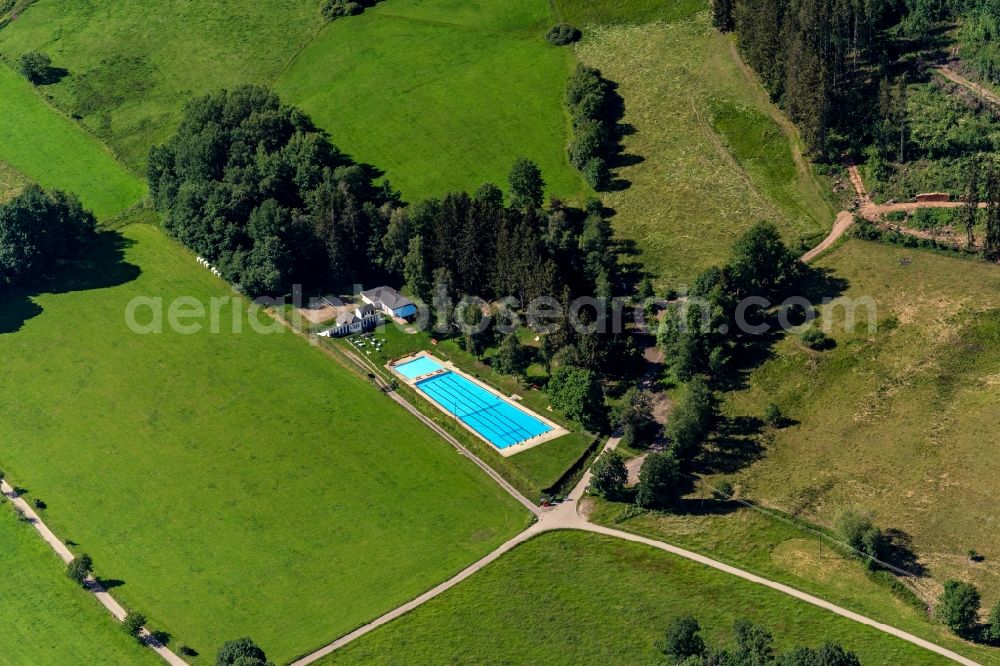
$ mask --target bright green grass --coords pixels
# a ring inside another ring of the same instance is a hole
[[[656,512],[641,514],[620,522],[614,522],[626,509],[626,505],[597,500],[590,519],[595,522],[672,543],[792,586],[872,618],[902,629],[970,657],[981,663],[996,663],[995,651],[960,640],[943,626],[931,621],[923,607],[917,609],[912,595],[892,592],[886,579],[878,580],[868,573],[860,561],[848,557],[813,532],[745,508],[738,508],[714,501],[703,492],[684,500],[692,510],[675,515]]]
[[[537,161],[547,182],[546,193],[570,198],[583,193],[583,182],[566,157],[567,120],[562,101],[566,80],[574,64],[571,50],[552,47],[542,38],[553,20],[545,2],[538,0],[389,0],[347,20],[332,22],[307,46],[278,81],[277,89],[286,100],[303,108],[319,124],[330,131],[336,144],[354,158],[384,170],[389,180],[410,200],[459,189],[472,190],[488,180],[506,188],[506,177],[513,160],[522,155]]]
[[[557,532],[542,535],[511,551],[461,585],[332,655],[325,663],[358,664],[466,663],[487,664],[529,663],[536,664],[664,664],[664,657],[654,647],[671,617],[692,612],[699,619],[708,643],[731,642],[733,620],[746,616],[774,633],[779,651],[800,643],[815,646],[829,639],[857,653],[864,664],[942,664],[944,660],[923,649],[769,589],[646,546],[582,532]]]
[[[826,235],[835,215],[806,161],[792,157],[798,139],[789,139],[779,125],[780,115],[757,84],[744,74],[727,38],[711,28],[708,11],[687,19],[641,26],[593,27],[577,47],[579,57],[617,83],[626,108],[623,121],[636,129],[623,140],[625,153],[643,158],[632,165],[617,170],[620,178],[630,181],[631,187],[605,196],[606,204],[617,211],[612,223],[619,236],[636,241],[644,265],[657,279],[659,286],[683,287],[708,266],[725,260],[734,238],[761,218],[775,222],[786,241],[796,246],[802,238]]]
[[[670,21],[687,17],[705,7],[702,0],[551,0],[560,20],[582,27],[594,24],[639,24],[657,20]]]
[[[318,0],[214,0],[210,2],[164,0],[153,6],[142,0],[120,0],[96,3],[85,0],[39,0],[0,32],[0,51],[12,58],[34,48],[51,54],[55,65],[66,68],[70,74],[59,83],[45,88],[61,108],[82,117],[85,124],[113,148],[129,166],[142,171],[151,145],[162,142],[173,132],[184,102],[194,96],[243,83],[266,83],[272,81],[322,24]]]
[[[725,408],[729,416],[760,415],[772,400],[797,424],[776,432],[764,458],[737,477],[748,496],[830,527],[844,509],[870,510],[879,526],[910,534],[915,552],[932,577],[922,582],[921,593],[931,602],[945,579],[956,577],[979,584],[987,607],[1000,598],[1000,525],[994,508],[1000,500],[1000,460],[997,437],[1000,409],[1000,268],[985,263],[852,240],[824,256],[818,264],[849,284],[844,296],[854,298],[870,297],[877,306],[878,331],[868,333],[866,309],[858,309],[859,329],[844,331],[842,311],[832,319],[837,348],[819,353],[806,349],[794,335],[777,344],[774,358],[750,374],[748,389],[728,396]],[[985,562],[972,563],[967,556],[969,548],[984,554]]]
[[[17,298],[0,306],[0,330],[21,329],[0,336],[2,412],[0,466],[11,480],[48,502],[48,521],[56,532],[93,556],[99,576],[125,581],[113,591],[125,605],[146,613],[152,623],[210,658],[224,640],[250,634],[278,664],[313,649],[413,597],[466,566],[526,525],[527,513],[473,465],[372,386],[290,332],[268,335],[252,333],[241,313],[245,333],[136,335],[126,329],[124,311],[131,298],[193,296],[201,302],[230,294],[223,283],[201,268],[190,254],[149,226],[127,227],[124,265],[114,266],[106,251],[94,253],[95,268],[85,284],[80,275],[69,275],[29,303]],[[221,332],[233,330],[228,307],[221,313]]]
[[[58,188],[76,194],[87,208],[92,210],[99,218],[111,217],[142,197],[145,188],[139,180],[127,172],[97,140],[89,136],[71,121],[48,106],[29,84],[0,61],[0,134],[0,159],[27,177],[46,187]]]
[[[86,664],[115,666],[119,664],[151,664],[162,663],[153,652],[125,635],[110,616],[89,593],[78,587],[65,576],[65,566],[30,525],[17,522],[11,504],[0,505],[0,586],[3,602],[0,606],[0,664],[8,665],[35,664]]]

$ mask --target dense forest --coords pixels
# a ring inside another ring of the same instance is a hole
[[[995,0],[720,0],[714,6],[714,21],[719,30],[736,32],[742,53],[774,100],[778,101],[801,130],[805,142],[820,161],[834,160],[844,151],[860,157],[867,146],[876,145],[883,154],[898,148],[896,157],[902,160],[907,140],[907,82],[922,76],[922,58],[941,58],[942,33],[955,24],[964,56],[988,79],[1000,73],[996,41],[1000,14]]]
[[[201,97],[188,105],[177,133],[166,145],[152,149],[148,175],[155,206],[165,214],[165,227],[171,235],[218,266],[224,276],[251,296],[286,293],[292,284],[343,285],[367,280],[392,278],[407,283],[416,296],[429,300],[433,286],[443,283],[456,297],[471,295],[487,299],[514,296],[525,302],[540,295],[595,294],[609,298],[624,287],[608,223],[599,202],[593,202],[584,210],[568,207],[558,200],[544,201],[544,179],[537,166],[524,158],[515,162],[510,173],[507,197],[496,184],[486,183],[473,193],[455,192],[407,206],[387,183],[375,186],[376,170],[352,163],[301,113],[264,88],[248,86]]]

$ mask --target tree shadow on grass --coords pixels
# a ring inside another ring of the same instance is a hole
[[[639,155],[625,153],[622,141],[624,137],[635,134],[637,130],[632,124],[622,122],[625,115],[625,101],[618,91],[619,84],[604,78],[608,89],[607,101],[604,111],[605,121],[611,129],[611,135],[603,152],[609,169],[613,174],[611,179],[603,189],[607,191],[621,191],[627,189],[631,186],[631,181],[619,176],[617,171],[624,167],[635,165],[644,162],[645,158]]]
[[[887,563],[916,577],[923,577],[927,575],[926,567],[922,564],[913,548],[913,540],[909,534],[899,529],[887,529],[884,533],[889,543],[887,551],[884,558]]]
[[[121,587],[125,585],[125,581],[120,579],[110,578],[98,578],[97,582],[105,591],[109,591],[115,588]]]
[[[85,247],[81,249],[81,257],[67,264],[52,276],[41,276],[30,284],[16,287],[6,292],[0,292],[0,335],[18,332],[26,322],[42,313],[43,309],[34,298],[43,294],[62,294],[114,287],[133,281],[142,273],[138,266],[124,261],[125,250],[135,243],[115,231],[102,231]]]
[[[738,416],[720,419],[716,426],[714,435],[703,449],[702,453],[695,462],[695,471],[700,474],[729,474],[737,472],[763,457],[765,451],[759,436],[763,429],[763,422],[759,418],[751,416]]]

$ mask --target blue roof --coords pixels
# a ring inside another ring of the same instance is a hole
[[[393,310],[393,315],[400,317],[406,317],[411,316],[416,314],[417,310],[416,305],[410,304],[397,309]]]

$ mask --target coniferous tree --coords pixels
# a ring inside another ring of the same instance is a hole
[[[991,165],[988,173],[986,182],[987,198],[986,227],[983,250],[985,258],[991,261],[1000,261],[1000,176],[997,172],[995,165]]]
[[[724,33],[730,32],[734,29],[733,6],[733,0],[713,0],[712,8],[713,10],[713,25],[719,30]]]

